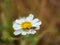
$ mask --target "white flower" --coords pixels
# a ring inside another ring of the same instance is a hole
[[[13,26],[14,30],[15,30],[14,35],[19,35],[20,34],[24,35],[29,34],[35,34],[36,32],[36,30],[40,29],[40,25],[42,24],[41,20],[40,22],[39,19],[35,18],[35,20],[33,14],[29,14],[29,16],[27,17],[25,17],[17,19],[13,22]]]

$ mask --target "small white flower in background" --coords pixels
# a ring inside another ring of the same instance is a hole
[[[13,26],[14,30],[15,30],[14,35],[19,35],[20,34],[24,35],[29,34],[35,34],[36,32],[36,30],[40,29],[40,25],[42,24],[41,20],[40,22],[39,19],[35,18],[34,20],[34,15],[33,14],[29,14],[29,16],[27,17],[25,17],[17,19],[13,22]]]

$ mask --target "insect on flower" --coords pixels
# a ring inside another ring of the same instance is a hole
[[[23,28],[23,30],[28,30],[33,29],[33,30],[37,28],[35,27],[32,27],[28,28]]]
[[[41,20],[40,22],[39,19],[35,18],[34,20],[34,15],[33,14],[29,14],[29,16],[27,17],[25,17],[17,19],[13,22],[13,26],[14,30],[15,30],[14,35],[19,35],[20,34],[24,35],[29,34],[35,34],[37,29],[38,31],[40,28],[41,23],[42,24]]]

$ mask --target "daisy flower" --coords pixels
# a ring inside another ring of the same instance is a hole
[[[38,31],[40,28],[41,23],[42,24],[41,20],[40,22],[38,18],[35,18],[34,20],[34,15],[33,14],[29,14],[29,16],[27,17],[20,18],[15,20],[13,23],[13,28],[15,31],[14,30],[14,35],[19,35],[20,34],[24,35],[29,34],[35,34],[37,29]]]

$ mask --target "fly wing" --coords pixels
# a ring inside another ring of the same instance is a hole
[[[23,28],[24,31],[25,29],[25,31],[30,29],[28,28]]]
[[[36,27],[31,27],[31,29],[36,29]]]

